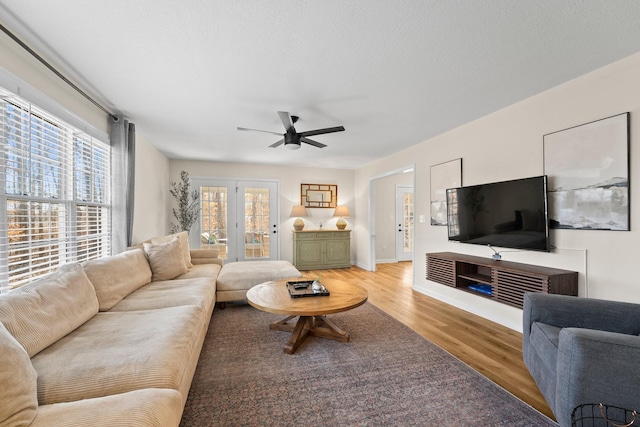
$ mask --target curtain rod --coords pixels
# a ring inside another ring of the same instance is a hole
[[[3,25],[0,23],[0,29],[19,45],[34,57],[57,76],[88,100],[98,108],[111,117],[114,121],[118,121],[119,117],[117,115],[113,114],[96,101],[57,70],[43,58],[23,42]]]

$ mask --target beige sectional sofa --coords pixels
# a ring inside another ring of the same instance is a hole
[[[223,263],[214,250],[189,250],[184,236],[168,236],[120,254],[84,263],[63,266],[55,273],[0,297],[0,426],[66,427],[73,426],[109,427],[120,426],[178,426],[216,300],[216,281]]]

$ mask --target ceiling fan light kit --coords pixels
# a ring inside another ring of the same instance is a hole
[[[293,116],[288,112],[279,111],[278,114],[286,130],[285,134],[282,134],[283,138],[275,143],[270,145],[271,148],[275,148],[283,144],[289,149],[296,150],[300,148],[302,142],[319,148],[324,148],[326,145],[308,138],[310,136],[339,132],[343,131],[346,129],[342,126],[312,130],[303,132],[297,132],[294,125],[298,120],[299,116]],[[243,131],[249,131],[269,133],[279,135],[277,132],[254,129],[241,127],[237,127],[238,130]]]

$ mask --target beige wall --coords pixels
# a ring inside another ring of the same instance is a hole
[[[357,222],[359,213],[354,209],[354,171],[350,170],[297,167],[288,167],[252,164],[222,163],[215,162],[172,160],[170,164],[170,181],[177,181],[181,170],[186,170],[192,178],[237,179],[249,179],[272,180],[279,182],[280,204],[279,209],[280,225],[280,259],[293,261],[293,244],[291,230],[293,230],[293,219],[289,217],[292,207],[300,204],[300,183],[338,184],[338,204],[347,206],[350,211],[350,218],[346,219],[348,224],[347,229],[353,229],[353,224]],[[334,228],[337,218],[333,218],[333,209],[315,209],[307,209],[309,216],[305,219],[305,229],[317,229],[321,221],[324,228]],[[352,244],[351,250],[352,254],[351,258],[355,259],[356,247]],[[167,211],[173,207],[173,200],[168,200]]]
[[[543,174],[543,135],[624,112],[630,112],[631,142],[630,146],[631,216],[632,232],[607,231],[551,230],[552,244],[558,248],[549,253],[529,252],[508,252],[503,254],[503,259],[579,271],[579,296],[625,301],[640,302],[640,286],[637,279],[640,269],[637,258],[640,236],[637,226],[640,222],[640,185],[633,185],[640,181],[640,132],[640,53],[625,59],[468,124],[362,168],[356,172],[356,208],[360,213],[357,228],[357,263],[368,267],[369,243],[367,209],[370,177],[415,161],[415,214],[429,216],[429,166],[462,157],[464,185],[512,179]],[[426,280],[425,252],[449,251],[489,257],[491,253],[488,248],[475,245],[448,243],[446,227],[431,226],[428,221],[415,225],[414,284],[415,289],[513,328],[521,329],[521,311],[495,302],[434,283]]]
[[[169,211],[167,207],[170,196],[168,191],[170,182],[169,159],[154,147],[145,139],[143,134],[137,133],[136,138],[136,159],[134,217],[132,243],[135,244],[155,236],[161,236],[167,234],[168,230],[167,225],[169,221]]]

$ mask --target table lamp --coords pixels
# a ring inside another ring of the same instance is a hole
[[[334,212],[334,216],[340,217],[336,223],[336,227],[341,230],[345,229],[347,225],[346,221],[343,219],[349,217],[349,211],[347,207],[345,206],[337,206]]]
[[[301,217],[305,217],[308,216],[307,212],[305,207],[301,205],[296,205],[298,206],[293,206],[290,217],[297,217],[293,224],[294,229],[297,231],[301,231],[304,227],[304,222]]]

